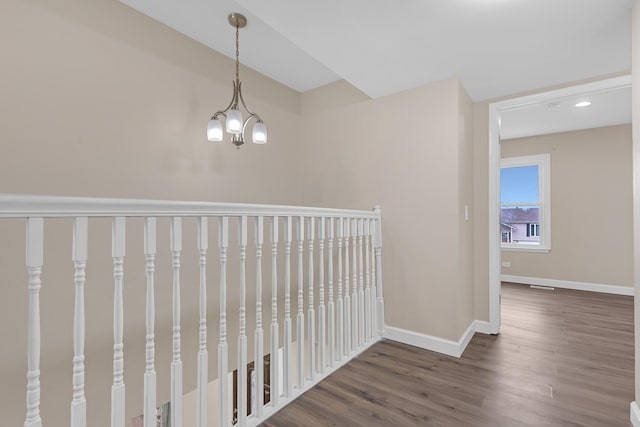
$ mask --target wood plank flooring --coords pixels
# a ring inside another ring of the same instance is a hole
[[[531,289],[527,286],[504,283],[502,290],[502,329],[498,336],[476,334],[460,359],[386,340],[377,344],[262,424],[277,427],[300,426],[528,426],[629,426],[629,404],[634,399],[633,297],[557,289],[553,291]]]

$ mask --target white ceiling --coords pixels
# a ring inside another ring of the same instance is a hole
[[[235,30],[228,22],[228,15],[232,12],[240,12],[248,18],[248,25],[240,31],[240,59],[241,63],[297,91],[302,92],[340,79],[340,77],[279,33],[232,0],[120,0],[124,3],[207,46],[235,60]],[[233,74],[228,77],[233,81]]]
[[[588,78],[630,70],[630,11],[632,0],[329,0],[320,1],[300,0],[121,0],[122,2],[229,57],[235,58],[234,31],[226,19],[230,12],[240,12],[248,17],[248,26],[240,31],[240,59],[243,64],[299,92],[303,92],[340,79],[345,80],[372,98],[383,96],[443,79],[458,77],[474,102],[490,99]],[[618,111],[617,122],[631,110],[624,105],[625,97],[605,96],[608,107],[604,111],[605,115]],[[572,121],[586,114],[574,112]],[[613,98],[624,101],[621,105],[613,104]],[[597,111],[596,103],[589,111]],[[565,112],[564,107],[555,112]]]
[[[500,116],[501,122],[500,135],[501,139],[507,139],[546,134],[631,123],[632,119],[631,108],[631,86],[559,99],[553,99],[540,104],[518,109],[503,111]],[[591,106],[579,108],[574,105],[582,101],[591,101]]]

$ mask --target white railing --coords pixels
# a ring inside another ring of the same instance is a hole
[[[228,324],[230,319],[227,292],[230,286],[239,287],[237,365],[237,422],[239,426],[256,425],[381,338],[384,322],[381,265],[381,210],[361,211],[281,206],[165,201],[81,198],[0,194],[0,218],[24,218],[26,222],[26,262],[28,277],[28,354],[26,427],[43,426],[40,411],[40,295],[44,248],[44,230],[48,218],[68,218],[73,222],[72,255],[75,289],[72,376],[73,392],[70,417],[70,427],[85,427],[87,423],[87,404],[84,391],[85,287],[88,258],[88,235],[92,217],[111,217],[114,294],[113,307],[113,383],[111,389],[111,427],[125,427],[131,422],[125,419],[124,331],[123,292],[127,217],[144,217],[144,248],[146,284],[146,335],[141,344],[145,346],[145,371],[131,374],[144,377],[143,415],[145,427],[155,426],[156,403],[156,379],[154,333],[155,306],[154,283],[157,225],[156,218],[168,216],[172,275],[172,297],[171,420],[172,427],[183,426],[183,362],[181,358],[181,283],[182,221],[195,221],[199,272],[199,311],[197,360],[185,362],[185,366],[197,368],[197,387],[196,426],[203,427],[213,424],[228,426],[232,424],[229,366]],[[215,414],[210,413],[208,402],[207,291],[219,292],[218,384],[219,400]],[[247,262],[256,272],[254,355],[247,354]],[[263,323],[263,246],[270,247],[271,314],[268,345],[265,351]],[[218,266],[208,267],[209,225],[216,220],[218,229]],[[291,248],[294,235],[297,244],[295,338],[291,312],[292,273]],[[237,266],[229,266],[229,232],[235,222],[238,229]],[[265,404],[263,398],[264,380],[263,359],[266,350],[270,355],[270,402]],[[255,259],[247,260],[249,225],[254,231],[253,247]],[[207,283],[207,270],[214,268],[220,273],[217,287]],[[284,271],[279,273],[280,261],[280,237],[284,237]],[[237,283],[228,281],[229,268],[237,268]],[[255,370],[248,379],[247,362],[255,361]],[[281,281],[284,285],[284,302],[278,293]],[[246,397],[249,390],[253,397],[250,407]],[[305,281],[305,240],[307,257]],[[283,307],[284,317],[278,314]]]

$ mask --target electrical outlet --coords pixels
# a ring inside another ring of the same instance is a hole
[[[507,267],[507,268],[511,267],[511,263],[508,261],[502,261],[502,267]]]

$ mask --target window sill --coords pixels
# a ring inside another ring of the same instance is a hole
[[[538,247],[527,247],[501,246],[501,250],[505,251],[522,252],[531,252],[548,253],[550,252],[550,248]]]

